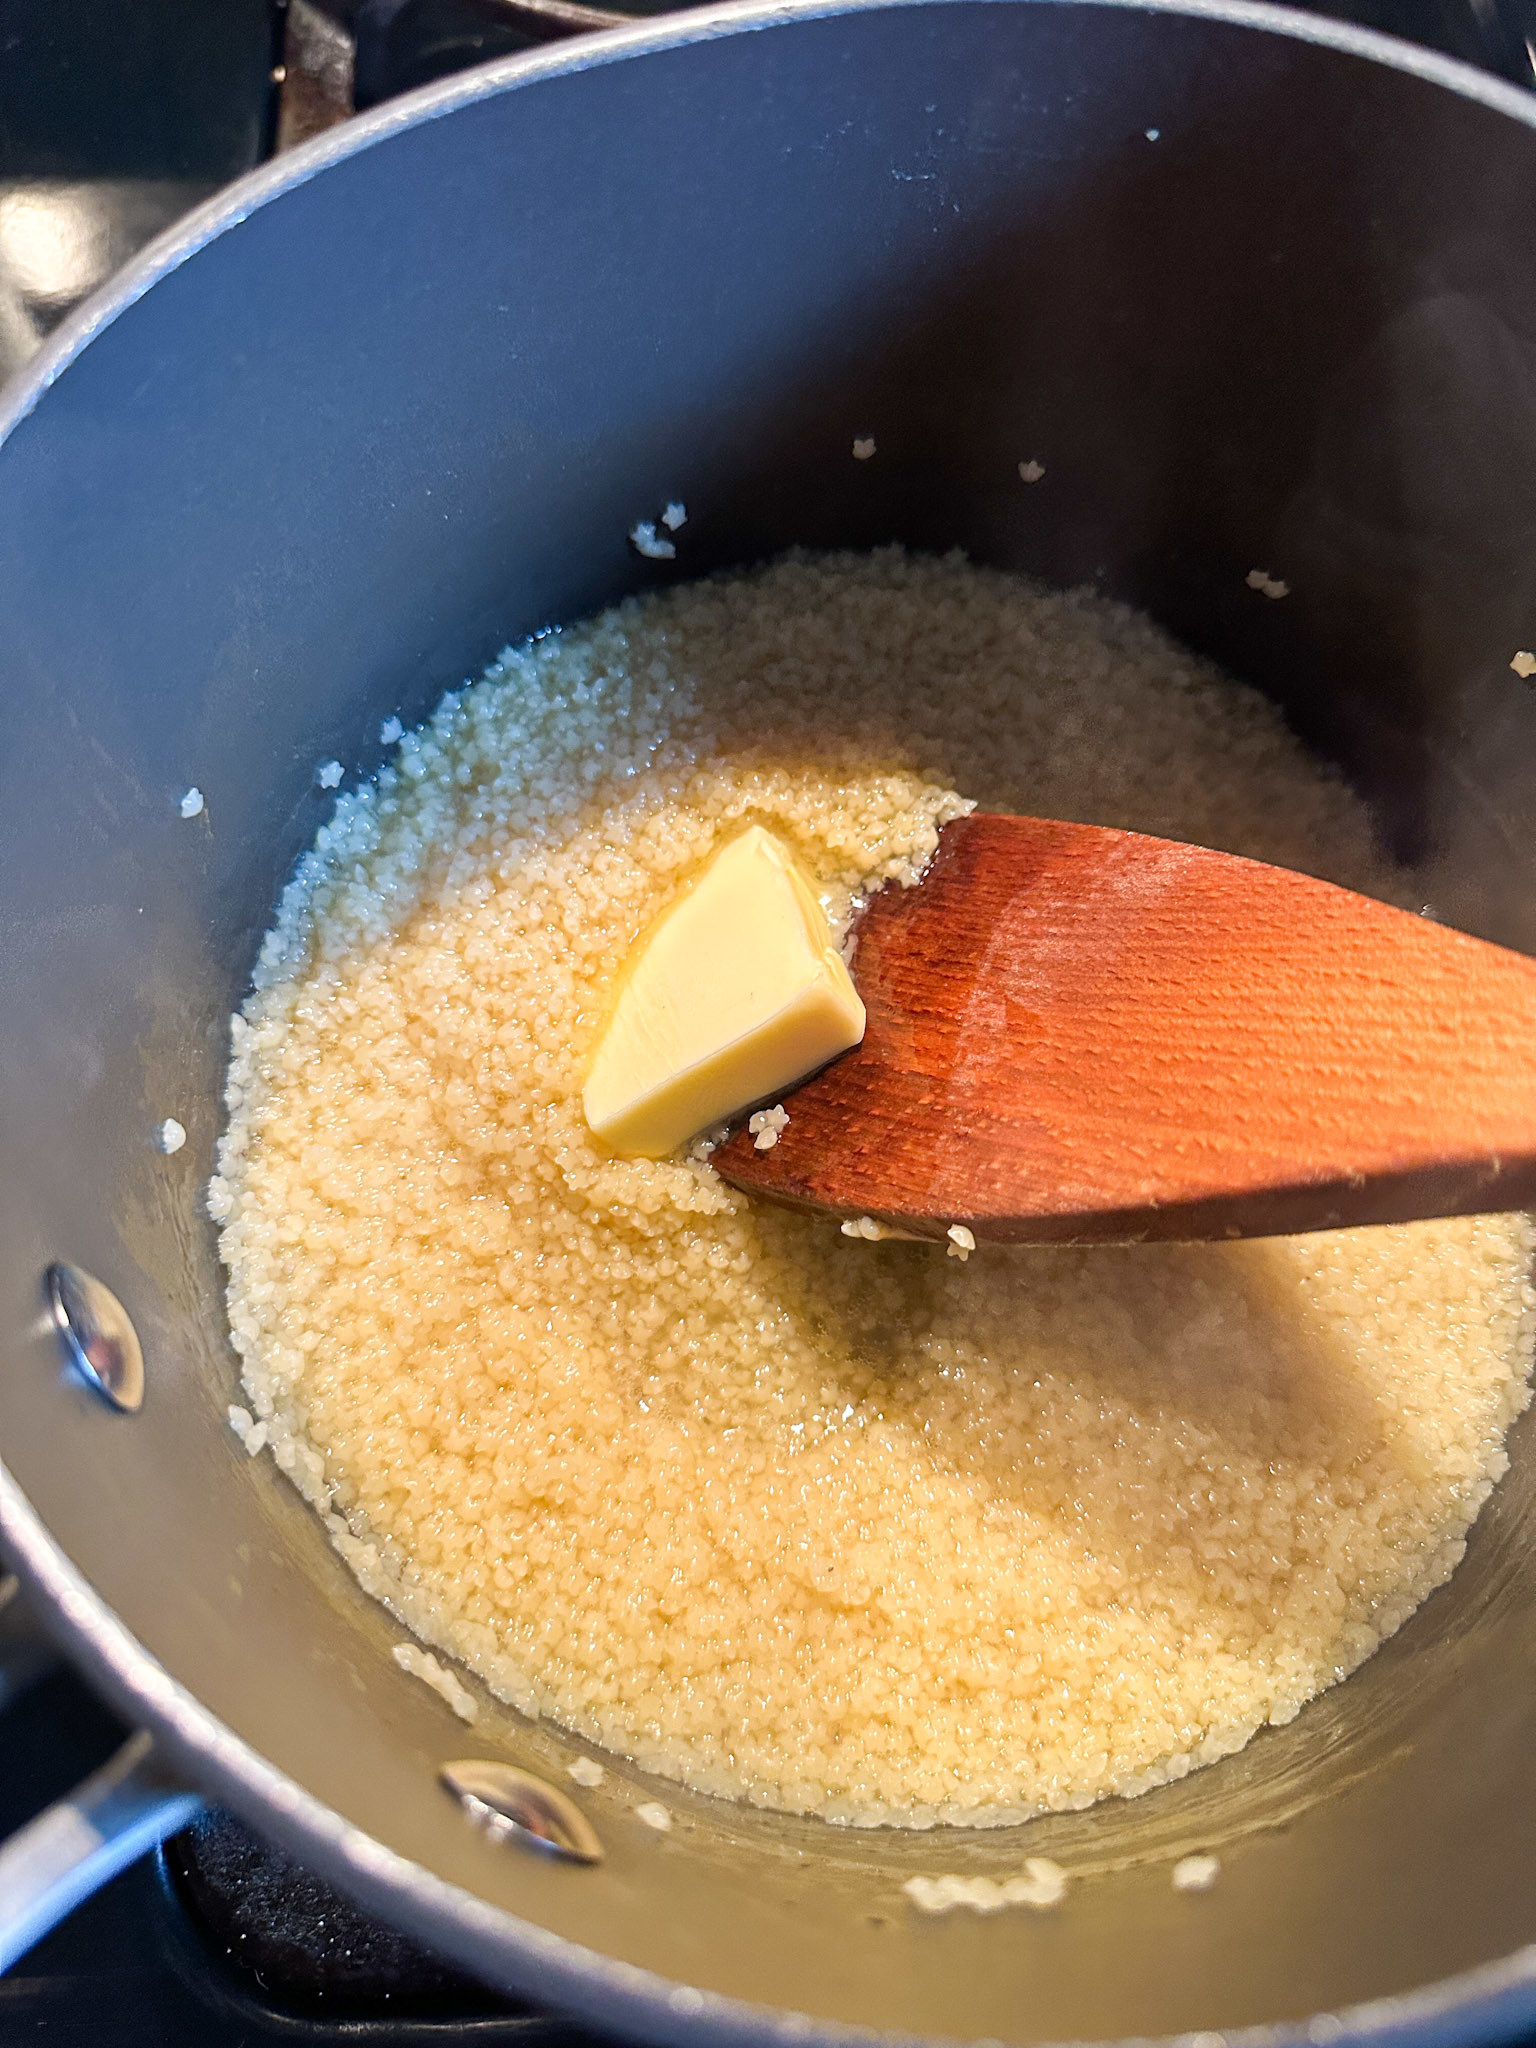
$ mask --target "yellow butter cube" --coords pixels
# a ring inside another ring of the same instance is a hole
[[[785,847],[763,827],[752,827],[718,852],[642,943],[623,978],[614,1012],[595,1050],[583,1093],[584,1114],[593,1132],[620,1153],[662,1158],[699,1131],[806,1076],[864,1036],[865,1012],[812,889]]]

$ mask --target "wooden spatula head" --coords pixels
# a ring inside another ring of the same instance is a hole
[[[790,1121],[770,1151],[738,1128],[715,1153],[715,1165],[731,1184],[794,1206],[873,1220],[936,1239],[958,1222],[981,1240],[1075,1243],[1251,1236],[1524,1206],[1536,1201],[1536,962],[1312,878],[1204,849],[1099,827],[977,813],[945,826],[932,867],[916,888],[886,887],[862,914],[851,965],[869,1020],[863,1043],[784,1098]]]

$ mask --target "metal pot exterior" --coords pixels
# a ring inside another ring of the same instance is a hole
[[[1439,915],[1536,950],[1536,703],[1508,663],[1536,634],[1536,117],[1518,94],[1405,47],[1264,8],[918,0],[913,4],[723,8],[492,69],[389,107],[236,189],[151,257],[51,350],[13,403],[0,453],[0,902],[0,1330],[0,1537],[71,1651],[192,1778],[386,1913],[500,1982],[656,2039],[830,2039],[846,2031],[1036,2042],[1261,2030],[1265,2039],[1485,2040],[1536,2020],[1536,1560],[1530,1536],[1536,1453],[1526,1425],[1458,1576],[1352,1680],[1237,1757],[1137,1802],[994,1833],[900,1836],[799,1823],[660,1788],[677,1824],[659,1839],[632,1812],[657,1786],[621,1768],[581,1800],[608,1853],[597,1868],[538,1858],[472,1830],[436,1778],[448,1758],[497,1754],[563,1784],[568,1745],[484,1696],[472,1730],[389,1659],[400,1628],[361,1593],[290,1486],[225,1426],[237,1390],[203,1188],[210,1166],[229,1023],[283,879],[327,812],[316,764],[372,772],[385,715],[414,720],[507,641],[671,574],[630,554],[626,532],[674,496],[687,500],[686,574],[807,546],[905,540],[1120,593],[1267,689],[1373,800],[1397,849],[1428,861]],[[67,1369],[44,1311],[43,1272],[62,1258],[105,1280],[133,1315],[146,1361],[143,1409],[117,1414]],[[1079,1879],[1056,1915],[913,1919],[899,1888],[916,1871],[1011,1872],[1025,1853],[1057,1856]],[[1219,1886],[1194,1901],[1171,1891],[1168,1864],[1192,1848],[1224,1857]],[[1284,605],[1247,589],[1255,566],[1287,578]],[[153,1140],[166,1116],[190,1134],[170,1157]]]

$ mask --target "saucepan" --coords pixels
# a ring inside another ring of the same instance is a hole
[[[46,351],[0,421],[0,1070],[0,1541],[35,1613],[140,1732],[109,1773],[0,1853],[9,1953],[104,1871],[213,1798],[480,1977],[650,2039],[754,2042],[892,2037],[1098,2042],[1183,2035],[1277,2042],[1488,2040],[1536,2024],[1536,1449],[1528,1423],[1456,1578],[1352,1679],[1237,1756],[1139,1800],[996,1831],[911,1834],[788,1819],[661,1787],[676,1823],[664,1838],[637,1821],[638,1770],[578,1790],[564,1737],[481,1694],[472,1728],[390,1656],[401,1628],[362,1593],[272,1461],[246,1458],[225,1417],[237,1391],[205,1201],[230,1025],[282,882],[331,803],[315,764],[373,772],[385,714],[415,720],[508,640],[666,579],[808,546],[904,541],[1122,595],[1259,687],[1358,785],[1443,919],[1536,951],[1536,698],[1510,662],[1536,639],[1536,101],[1408,45],[1263,6],[1032,0],[753,0],[537,52],[391,104],[239,184],[157,246]],[[586,1863],[474,1825],[440,1767],[492,1760],[569,1791],[604,1855]],[[1070,1911],[922,1917],[902,1893],[913,1873],[1011,1873],[1027,1848],[1072,1868]],[[676,564],[639,560],[625,536],[672,497],[690,509]],[[1195,1901],[1170,1888],[1169,1859],[1191,1848],[1221,1856],[1222,1881]],[[1285,574],[1287,603],[1255,598],[1252,569]]]

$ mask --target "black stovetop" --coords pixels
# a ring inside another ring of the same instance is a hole
[[[357,74],[369,98],[383,97],[539,39],[513,0],[0,0],[0,381],[22,365],[66,312],[163,226],[243,170],[347,114]],[[499,1998],[359,1914],[343,1899],[223,1815],[213,1814],[90,1900],[0,1981],[0,2048],[189,2048],[441,2043],[581,2048],[585,2038],[563,2021]],[[59,1668],[39,1681],[0,1720],[0,1839],[107,1759],[123,1733],[74,1676]],[[1319,0],[1318,10],[1406,35],[1527,86],[1536,83],[1536,0]],[[663,12],[665,0],[621,0],[631,13]],[[365,59],[354,74],[354,31]]]

